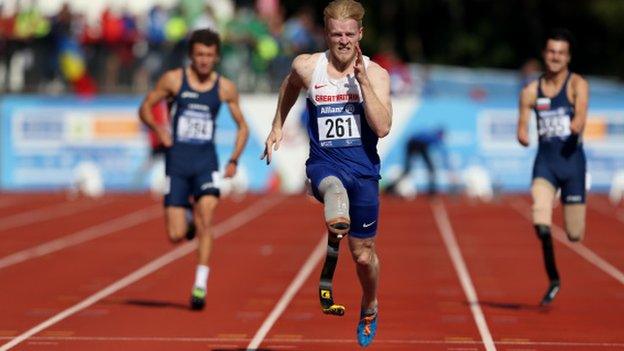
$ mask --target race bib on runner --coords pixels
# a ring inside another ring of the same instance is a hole
[[[360,115],[356,114],[352,115],[345,115],[317,117],[319,141],[321,147],[344,147],[357,146],[361,145],[360,124]]]
[[[209,116],[205,117],[194,117],[183,115],[181,115],[178,120],[178,128],[177,133],[179,141],[183,141],[201,143],[209,141],[212,139],[213,129],[213,121]]]
[[[553,116],[542,117],[538,119],[538,132],[540,136],[549,138],[552,137],[566,137],[571,134],[570,125],[570,117],[567,115],[557,115]]]

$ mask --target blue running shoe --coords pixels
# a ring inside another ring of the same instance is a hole
[[[358,324],[357,329],[357,336],[358,342],[360,346],[365,347],[369,346],[372,342],[376,334],[377,326],[377,317],[378,313],[376,312],[371,315],[367,315],[361,314],[361,318]]]

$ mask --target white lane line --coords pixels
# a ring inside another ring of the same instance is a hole
[[[7,197],[0,199],[0,208],[2,208],[14,206],[19,204],[23,202],[20,198],[16,197],[10,198],[5,198]],[[1,194],[0,194],[1,197],[3,195]]]
[[[44,243],[0,258],[0,269],[31,259],[68,248],[97,238],[123,230],[154,219],[163,214],[162,205],[156,205],[113,219],[108,219],[102,223]]]
[[[0,351],[5,351],[10,349],[32,336],[49,327],[92,305],[102,299],[128,286],[174,261],[194,251],[197,245],[196,241],[191,241],[183,244],[156,259],[155,259],[121,279],[111,284],[80,302],[26,331],[0,347]],[[214,226],[215,239],[216,239],[241,226],[260,215],[279,203],[284,197],[269,197],[258,201],[221,223]]]
[[[314,269],[324,256],[327,245],[327,238],[325,234],[319,242],[303,265],[297,274],[266,319],[264,321],[250,342],[247,347],[247,351],[256,350],[260,345],[274,324],[288,306],[290,302],[308,278]]]
[[[471,311],[486,350],[489,351],[495,351],[496,347],[485,319],[484,314],[479,304],[477,295],[475,289],[465,262],[463,258],[446,210],[440,199],[433,201],[431,205],[437,225],[463,289],[470,306]]]
[[[624,284],[624,275],[621,271],[587,247],[581,243],[577,242],[573,243],[569,241],[563,229],[553,223],[551,227],[553,237],[568,248],[582,257],[595,266],[621,283]],[[530,206],[523,201],[519,200],[509,201],[512,208],[513,208],[528,220],[532,222],[532,218],[530,214]]]
[[[82,341],[111,343],[112,342],[161,342],[184,343],[199,343],[203,344],[212,343],[235,343],[248,342],[250,338],[243,338],[235,337],[231,338],[217,337],[147,337],[139,336],[135,337],[113,336],[36,336],[28,339],[32,341],[78,342]],[[502,340],[496,343],[500,345],[515,346],[546,346],[569,347],[584,347],[585,349],[606,348],[624,348],[624,342],[579,342],[557,341]],[[375,339],[375,344],[398,345],[482,345],[482,341],[464,340],[437,340],[415,339]],[[282,338],[266,338],[265,343],[279,344],[353,344],[353,339],[322,339],[314,338],[304,339]],[[12,337],[2,336],[0,340],[7,340]],[[233,344],[232,349],[238,347]]]
[[[100,199],[100,200],[84,203],[83,201],[73,202],[65,202],[59,203],[33,210],[23,212],[12,215],[6,217],[0,218],[0,231],[4,231],[18,227],[45,221],[59,217],[67,216],[76,213],[80,212],[112,202],[112,199]]]

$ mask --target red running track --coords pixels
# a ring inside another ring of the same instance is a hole
[[[345,317],[324,316],[318,307],[317,286],[325,250],[321,206],[303,196],[255,195],[238,202],[225,199],[216,211],[215,230],[217,237],[211,263],[207,306],[203,312],[191,312],[187,306],[195,266],[194,243],[170,244],[164,235],[161,202],[145,195],[108,195],[101,199],[67,201],[61,194],[0,194],[0,350],[245,350],[251,346],[272,350],[358,350],[355,335],[360,294],[353,263],[343,242],[334,287],[335,299],[348,307]],[[382,198],[378,249],[381,262],[380,308],[378,335],[370,350],[624,350],[624,222],[619,217],[623,209],[610,206],[604,196],[593,196],[589,202],[587,239],[581,244],[566,245],[564,240],[554,242],[563,288],[550,308],[536,306],[547,284],[541,260],[539,245],[528,219],[529,200],[525,195],[506,196],[491,204],[473,203],[463,198],[444,198],[433,201],[423,198],[410,202],[392,198]]]

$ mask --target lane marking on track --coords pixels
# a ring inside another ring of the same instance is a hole
[[[34,336],[28,340],[35,341],[80,342],[81,341],[111,343],[112,342],[160,342],[183,343],[221,343],[248,342],[250,338],[241,338],[237,339],[227,338],[203,337],[143,337],[139,336],[135,337],[115,336],[87,336],[51,337]],[[567,347],[582,347],[586,349],[605,348],[624,348],[624,342],[577,342],[555,341],[524,341],[502,340],[495,343],[507,346],[544,346]],[[482,345],[482,341],[472,341],[468,340],[462,341],[434,340],[406,339],[375,339],[375,344],[394,345],[473,345],[477,346]],[[286,339],[268,338],[263,341],[268,344],[289,344],[293,345],[300,344],[353,344],[353,339]],[[9,337],[0,337],[0,341],[10,339]],[[232,345],[231,348],[234,349],[239,345]]]
[[[614,266],[587,247],[579,242],[573,243],[569,241],[563,229],[552,223],[552,236],[558,241],[604,272],[623,284],[624,284],[624,274]],[[532,222],[532,218],[530,212],[530,206],[522,200],[515,200],[509,202],[512,208],[518,212],[529,221]]]
[[[247,347],[247,351],[256,350],[260,345],[274,324],[284,311],[301,287],[324,256],[327,245],[327,238],[324,234],[321,239],[281,297],[273,309],[264,321],[250,342]]]
[[[15,197],[15,198],[8,199],[10,198],[4,198],[0,199],[0,208],[10,207],[23,203],[23,200],[18,199],[20,198]]]
[[[33,210],[26,211],[5,217],[0,218],[0,231],[2,231],[49,220],[60,217],[66,216],[84,211],[107,204],[113,201],[112,199],[107,198],[96,201],[85,203],[83,201],[71,202],[63,202],[54,204]]]
[[[465,262],[462,256],[460,248],[458,244],[447,212],[441,200],[435,199],[431,204],[432,209],[438,228],[457,274],[466,297],[486,351],[495,351],[496,348],[482,310],[479,304],[477,295],[475,289]]]
[[[8,267],[27,260],[35,258],[55,252],[110,234],[144,223],[159,217],[163,212],[161,205],[156,205],[113,219],[107,219],[102,223],[78,231],[33,247],[19,251],[1,258],[0,259],[0,269]]]
[[[5,351],[10,349],[34,335],[51,326],[94,304],[99,301],[128,286],[174,261],[181,258],[194,251],[197,245],[197,241],[192,241],[181,244],[176,248],[157,258],[112,284],[88,297],[82,301],[70,307],[19,335],[0,347],[0,351]],[[256,218],[276,205],[285,198],[281,196],[276,196],[262,199],[253,203],[245,209],[230,217],[224,221],[214,226],[214,238],[217,239],[222,236]]]

